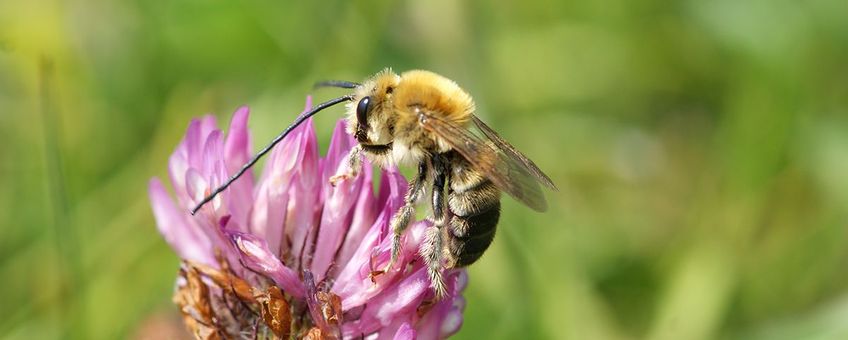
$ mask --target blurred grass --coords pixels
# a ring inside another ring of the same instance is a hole
[[[549,173],[562,190],[549,195],[552,211],[540,215],[506,199],[499,235],[492,249],[471,271],[466,321],[457,338],[660,339],[839,339],[848,337],[845,318],[848,308],[848,114],[848,2],[836,0],[790,1],[533,1],[515,2],[389,1],[298,3],[263,1],[105,1],[12,0],[0,2],[0,271],[5,283],[0,295],[0,336],[7,338],[114,338],[142,336],[149,327],[167,327],[174,310],[169,301],[177,260],[156,232],[145,193],[148,177],[165,175],[167,159],[191,118],[211,111],[226,121],[237,106],[249,104],[255,144],[268,139],[295,117],[314,80],[333,78],[359,80],[385,67],[431,69],[456,80],[477,98],[480,115]],[[324,146],[337,115],[331,113],[316,118]]]

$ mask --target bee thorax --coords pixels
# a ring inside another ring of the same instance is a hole
[[[415,144],[411,144],[407,141],[401,140],[397,140],[394,144],[392,152],[392,158],[398,165],[407,166],[417,164],[426,157],[427,153],[423,148]]]

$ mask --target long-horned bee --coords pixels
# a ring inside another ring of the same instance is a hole
[[[239,177],[293,129],[309,117],[326,108],[347,101],[347,130],[358,142],[349,155],[347,170],[330,178],[334,184],[358,174],[362,166],[360,154],[376,165],[417,165],[417,174],[411,179],[404,203],[390,222],[393,240],[391,258],[384,271],[391,270],[400,252],[401,237],[414,215],[416,202],[428,192],[432,205],[432,226],[426,232],[424,244],[419,251],[427,268],[432,287],[439,298],[445,293],[442,270],[472,265],[482,255],[492,242],[500,215],[500,195],[503,191],[536,211],[545,211],[546,205],[541,186],[556,189],[552,181],[528,158],[503,139],[474,114],[475,105],[470,95],[451,80],[429,71],[415,70],[397,74],[387,69],[360,83],[341,81],[321,82],[315,85],[352,89],[353,93],[321,103],[302,115],[227,181],[192,209],[193,214]]]

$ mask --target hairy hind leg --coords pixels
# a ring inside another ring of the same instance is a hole
[[[444,280],[442,276],[442,249],[444,241],[441,231],[438,226],[434,225],[427,229],[425,235],[425,239],[420,251],[422,257],[427,268],[428,276],[437,299],[441,299],[446,294],[446,290]]]
[[[433,158],[434,177],[432,201],[433,215],[433,226],[426,231],[425,240],[420,252],[427,268],[428,274],[437,299],[441,299],[446,293],[446,288],[442,274],[443,266],[442,262],[444,247],[444,232],[448,217],[447,210],[447,206],[445,202],[445,190],[447,179],[449,172],[449,165],[445,160],[438,156]]]

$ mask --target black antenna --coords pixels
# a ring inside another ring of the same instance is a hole
[[[191,214],[195,215],[198,210],[204,205],[210,201],[240,177],[262,157],[267,153],[277,144],[282,140],[295,128],[307,119],[326,108],[333,106],[342,102],[353,100],[353,95],[348,95],[324,102],[314,107],[309,111],[301,115],[289,126],[245,164],[241,168],[238,172],[233,175],[222,185],[217,188],[208,195],[191,210]]]
[[[351,89],[361,85],[361,84],[354,82],[335,80],[327,80],[325,81],[320,81],[315,83],[313,88],[326,87],[333,87]]]

